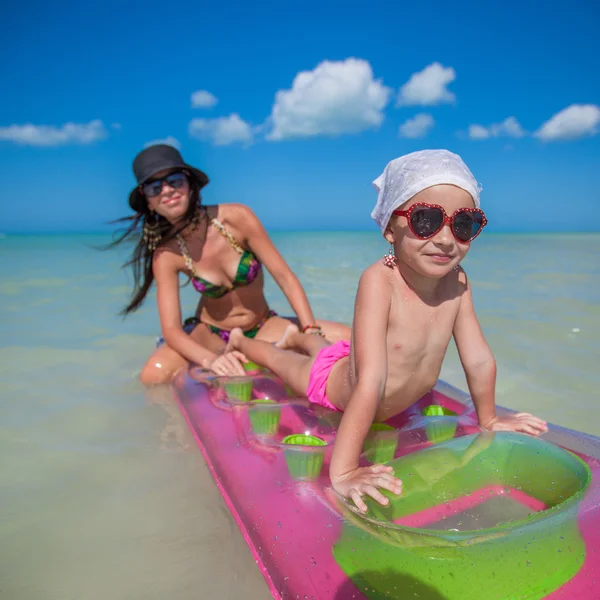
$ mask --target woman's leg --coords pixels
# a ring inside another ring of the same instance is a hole
[[[139,375],[139,379],[142,384],[148,387],[170,383],[175,374],[181,369],[187,366],[188,361],[165,343],[154,351],[145,364]],[[205,347],[216,353],[223,350],[225,346],[224,342],[218,336],[214,334],[204,324],[198,324],[190,333],[190,338]]]
[[[144,386],[148,387],[165,384],[168,384],[176,373],[182,368],[186,366],[187,362],[183,357],[165,343],[152,353],[139,374],[139,380]]]
[[[343,340],[350,341],[351,337],[351,327],[345,324],[326,320],[317,320],[317,322],[321,327],[326,339],[334,343]]]
[[[241,329],[237,328],[231,331],[227,350],[239,350],[250,360],[267,368],[280,378],[297,394],[305,395],[307,391],[311,369],[316,356],[307,356],[294,351],[280,348],[271,343],[256,339],[246,338]]]

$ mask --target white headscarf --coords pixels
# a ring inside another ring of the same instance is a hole
[[[472,197],[477,208],[480,206],[480,194],[481,188],[469,169],[459,156],[447,150],[426,150],[414,152],[395,159],[388,163],[383,172],[373,183],[378,193],[377,201],[371,215],[384,233],[394,210],[402,206],[418,193],[423,190],[434,185],[445,184],[455,185],[468,192]]]

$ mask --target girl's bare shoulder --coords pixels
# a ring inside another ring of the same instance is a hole
[[[360,277],[358,285],[359,292],[363,293],[368,290],[379,295],[383,298],[391,298],[395,288],[403,283],[403,281],[396,269],[390,268],[386,266],[381,261],[377,261],[365,269]]]
[[[469,287],[467,276],[464,270],[461,266],[456,266],[443,278],[440,292],[443,299],[448,300],[459,300]]]

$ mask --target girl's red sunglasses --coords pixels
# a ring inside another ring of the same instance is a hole
[[[394,209],[393,214],[406,217],[411,231],[417,237],[421,239],[429,239],[438,233],[448,223],[457,242],[467,244],[476,238],[487,223],[487,220],[483,211],[477,208],[461,208],[457,210],[449,217],[442,206],[423,203],[415,203],[407,210]]]

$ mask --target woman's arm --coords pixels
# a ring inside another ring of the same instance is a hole
[[[157,303],[163,338],[170,347],[189,361],[202,366],[208,361],[213,361],[216,355],[193,340],[183,330],[180,304],[179,285],[179,275],[171,253],[168,249],[160,249],[155,252],[153,259],[153,271],[157,288]]]
[[[157,302],[163,337],[168,345],[187,360],[208,369],[211,369],[220,375],[229,374],[244,375],[244,370],[238,360],[241,356],[234,353],[233,357],[228,354],[218,356],[192,339],[182,328],[181,310],[180,305],[178,269],[174,261],[174,257],[168,249],[161,249],[156,252],[153,258],[153,271],[157,287]]]
[[[363,513],[367,508],[361,497],[367,493],[383,505],[389,501],[376,488],[381,487],[399,494],[401,482],[393,476],[393,468],[381,465],[359,468],[359,459],[363,445],[385,392],[387,376],[387,333],[391,300],[390,272],[382,272],[381,265],[375,264],[367,269],[360,278],[355,304],[352,341],[356,373],[356,382],[343,415],[336,439],[330,469],[330,475],[334,489],[339,493],[352,499]]]
[[[240,204],[228,206],[234,216],[236,228],[240,230],[244,237],[245,242],[269,272],[286,297],[289,303],[299,320],[301,327],[315,324],[316,321],[305,292],[300,282],[271,240],[261,222],[249,207]]]

